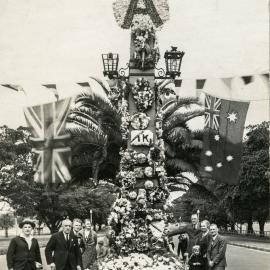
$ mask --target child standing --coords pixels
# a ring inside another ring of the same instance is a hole
[[[107,248],[105,247],[104,246],[104,242],[103,240],[99,240],[98,243],[98,245],[96,249],[97,253],[97,258],[98,260],[102,260],[103,258],[107,256],[108,252]]]
[[[205,268],[205,261],[203,257],[200,253],[200,246],[196,245],[192,247],[192,254],[188,262],[189,266],[189,270],[204,270]]]

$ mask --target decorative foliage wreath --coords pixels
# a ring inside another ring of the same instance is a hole
[[[146,129],[148,127],[150,119],[150,117],[146,115],[147,114],[140,112],[142,113],[137,113],[132,116],[131,119],[131,124],[132,128],[137,129],[135,130],[139,130]]]
[[[142,112],[148,109],[152,106],[154,97],[153,92],[153,90],[151,89],[149,81],[143,78],[138,78],[136,81],[135,85],[132,88],[132,92],[134,100],[138,110],[141,112]]]

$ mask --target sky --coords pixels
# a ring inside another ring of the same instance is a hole
[[[103,78],[101,53],[114,52],[120,53],[120,66],[125,66],[129,58],[130,31],[121,29],[114,19],[111,0],[0,0],[0,84],[19,84],[24,88],[26,95],[22,92],[15,92],[0,86],[0,125],[5,124],[14,128],[25,123],[22,107],[51,101],[55,98],[42,84],[56,84],[60,94],[60,98],[70,96],[80,92],[80,87],[75,83],[88,81],[91,75]],[[162,30],[157,33],[161,55],[173,44],[185,52],[181,72],[183,82],[182,87],[177,89],[179,96],[195,95],[195,79],[207,78],[214,92],[225,94],[218,82],[218,78],[233,77],[233,85],[230,96],[239,98],[252,99],[246,121],[246,125],[258,123],[269,118],[269,93],[265,83],[257,75],[252,85],[245,89],[239,80],[239,76],[266,73],[269,68],[269,31],[268,0],[169,0],[170,20],[166,22]],[[204,120],[199,119],[189,124],[194,128],[201,127]],[[163,67],[163,58],[157,66]],[[99,90],[96,84],[92,83],[93,88]]]

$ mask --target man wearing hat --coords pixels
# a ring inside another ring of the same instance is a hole
[[[78,240],[74,233],[71,233],[72,226],[72,222],[68,219],[67,219],[62,222],[62,230],[52,235],[45,249],[45,254],[47,263],[51,268],[51,270],[81,270],[81,266],[82,264],[81,259],[81,255],[78,243]]]
[[[25,220],[18,225],[22,230],[20,235],[12,239],[9,245],[6,257],[7,259],[7,265],[9,270],[27,270],[40,269],[42,268],[42,264],[39,245],[37,239],[32,237],[32,232],[35,227],[35,223],[30,220]]]

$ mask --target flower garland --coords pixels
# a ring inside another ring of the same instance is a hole
[[[149,81],[143,78],[138,78],[135,83],[135,84],[132,88],[132,92],[134,100],[138,110],[141,112],[144,111],[148,109],[152,106],[154,98],[153,92],[150,86],[150,85]]]
[[[143,11],[139,14],[132,9],[129,15],[132,15],[127,17],[127,12],[131,4],[131,0],[114,0],[113,5],[113,10],[116,22],[122,28],[127,29],[136,21],[141,21],[145,20],[150,21],[152,26],[158,30],[160,30],[165,22],[169,19],[169,11],[168,0],[152,0],[154,5],[154,9],[153,9],[147,5],[146,7],[144,2],[142,7],[138,1],[137,6],[131,7],[133,8],[139,9],[139,8]],[[143,10],[147,10],[148,14],[144,14]],[[150,19],[149,13],[154,20],[154,22]]]
[[[106,259],[99,264],[100,270],[156,270],[180,270],[184,269],[184,265],[177,260],[173,257],[159,256],[155,255],[151,257],[147,255],[140,253],[131,253],[128,257],[124,257],[120,256],[113,259]]]

